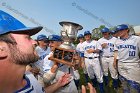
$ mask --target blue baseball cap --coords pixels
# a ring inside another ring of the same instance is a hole
[[[48,40],[47,36],[42,34],[40,35],[38,35],[37,39],[38,41],[43,40]]]
[[[101,29],[102,34],[103,33],[110,32],[110,30],[108,28],[104,27],[105,28]]]
[[[91,35],[90,31],[85,31],[84,33],[84,37],[86,35]]]
[[[62,41],[62,40],[61,36],[55,35],[50,35],[49,37],[48,35],[48,40],[51,41]]]
[[[122,25],[118,25],[116,28],[116,32],[117,31],[125,30],[129,28],[128,25],[124,24],[120,24]]]
[[[111,30],[111,34],[114,34],[118,31],[115,30]]]
[[[0,35],[2,35],[8,33],[14,33],[12,32],[20,33],[29,34],[31,36],[37,33],[41,30],[42,30],[43,27],[42,26],[34,27],[27,27],[22,23],[18,20],[9,14],[1,10],[0,11]]]
[[[80,38],[84,38],[83,34],[79,34],[77,38],[79,39]]]

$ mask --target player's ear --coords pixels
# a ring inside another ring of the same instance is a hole
[[[0,59],[3,58],[7,57],[8,55],[8,53],[6,47],[4,47],[4,46],[0,44]]]

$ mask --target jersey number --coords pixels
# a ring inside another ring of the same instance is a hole
[[[114,52],[114,48],[110,48],[110,52]]]
[[[129,56],[135,56],[135,51],[129,51]]]

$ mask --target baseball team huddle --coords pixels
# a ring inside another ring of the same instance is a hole
[[[31,39],[30,36],[34,35],[43,29],[41,27],[29,28],[13,17],[5,12],[0,10],[0,61],[1,67],[0,74],[1,72],[0,83],[0,93],[60,93],[86,93],[86,88],[90,88],[90,93],[96,93],[95,88],[99,88],[99,93],[105,93],[105,86],[109,86],[109,72],[112,79],[112,86],[116,91],[119,86],[119,81],[121,81],[122,88],[124,93],[140,93],[140,37],[133,35],[129,35],[129,27],[125,24],[117,25],[113,31],[105,27],[101,29],[101,32],[103,37],[98,40],[92,39],[92,35],[90,31],[85,31],[84,33],[77,36],[77,40],[80,42],[76,46],[76,50],[80,56],[81,60],[79,69],[76,69],[67,65],[49,60],[49,57],[53,56],[55,48],[59,47],[63,42],[62,37],[58,35],[51,35],[47,36],[43,34],[37,36],[36,40]],[[80,82],[80,75],[78,71],[82,67],[85,78],[86,86],[82,86],[82,91],[78,91],[81,89]],[[92,86],[89,82],[89,78],[92,83]],[[6,74],[9,73],[9,75]]]

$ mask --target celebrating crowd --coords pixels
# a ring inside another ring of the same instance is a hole
[[[36,27],[27,27],[22,23],[16,19],[12,16],[0,10],[0,69],[0,93],[79,93],[86,93],[86,89],[89,87],[90,93],[96,93],[96,89],[99,88],[99,93],[106,93],[105,86],[109,86],[109,72],[111,75],[112,81],[112,85],[113,89],[117,92],[119,85],[120,80],[123,89],[123,93],[140,93],[140,37],[133,35],[129,35],[129,29],[128,25],[124,24],[118,25],[113,29],[115,30],[110,30],[105,27],[101,29],[101,34],[102,32],[103,37],[98,40],[92,39],[92,35],[90,31],[85,31],[84,33],[77,36],[79,43],[76,47],[76,50],[80,56],[81,60],[80,65],[78,69],[76,69],[67,65],[56,62],[49,59],[53,55],[55,48],[60,46],[63,42],[62,37],[58,35],[49,35],[48,38],[45,34],[38,35],[36,40],[32,40],[31,36],[37,33],[42,30],[42,26]],[[78,71],[81,67],[84,73],[86,85],[80,86],[80,75]],[[91,83],[88,82],[91,81]]]

